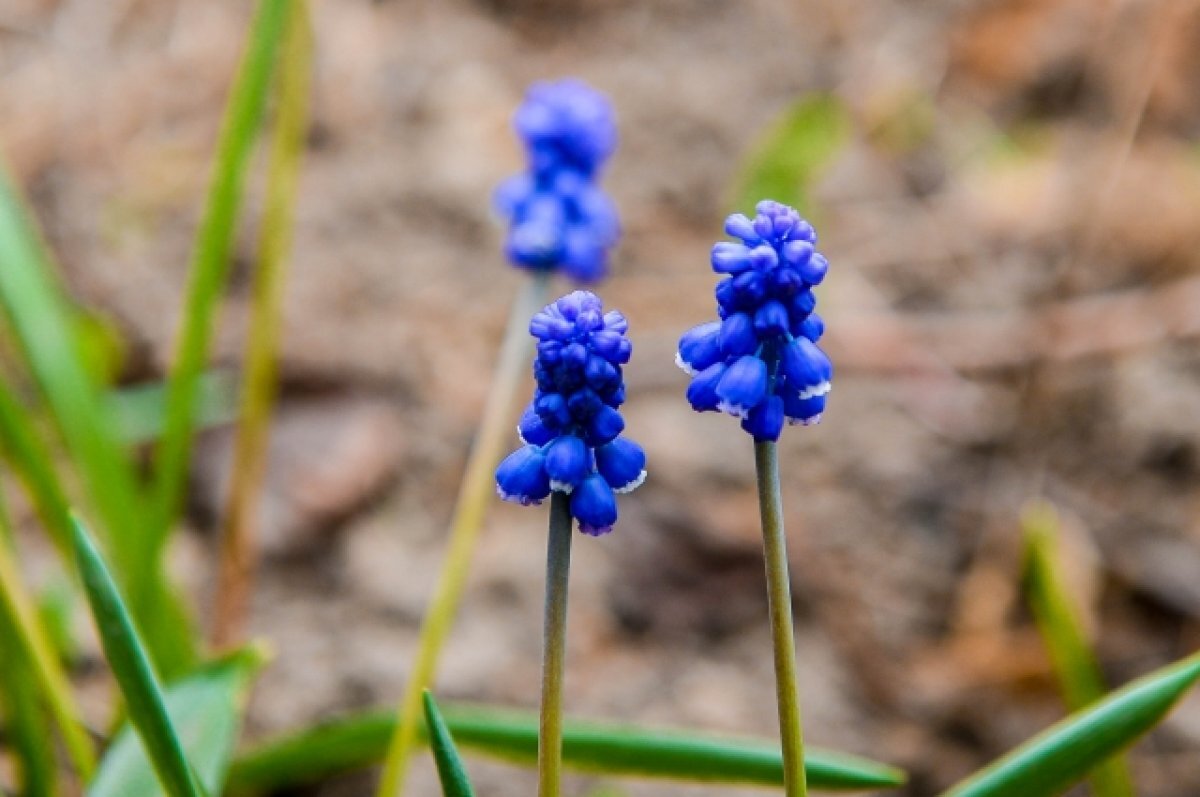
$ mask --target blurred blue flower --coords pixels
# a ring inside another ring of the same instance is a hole
[[[826,275],[829,261],[815,249],[817,232],[791,207],[769,200],[758,203],[754,219],[738,213],[728,217],[724,230],[738,242],[719,242],[712,248],[711,265],[716,273],[725,275],[715,288],[719,320],[698,325],[681,336],[675,362],[693,378],[686,395],[695,411],[722,411],[742,419],[742,427],[757,440],[778,440],[784,422],[809,425],[820,421],[834,371],[828,358],[816,344],[824,332],[824,323],[815,313],[816,300],[812,290]]]
[[[516,266],[532,270],[560,270],[578,282],[595,282],[605,275],[609,251],[621,235],[615,205],[598,185],[599,173],[617,145],[615,118],[607,98],[576,79],[534,83],[514,117],[514,126],[526,149],[528,170],[503,182],[494,193],[494,206],[510,224],[505,244],[506,257]]]
[[[630,492],[645,480],[645,453],[638,444],[621,435],[625,425],[619,409],[624,400],[622,366],[628,362],[633,348],[625,335],[628,325],[623,315],[616,311],[604,312],[600,299],[588,291],[575,291],[534,314],[529,330],[538,342],[533,370],[537,388],[517,427],[524,446],[508,456],[496,470],[497,491],[503,499],[524,504],[538,504],[554,491],[570,495],[570,509],[582,533],[599,536],[610,531],[617,518],[616,493]]]

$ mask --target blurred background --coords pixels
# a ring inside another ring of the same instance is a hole
[[[601,296],[629,317],[636,354],[628,371],[630,434],[648,448],[650,480],[623,503],[614,535],[576,543],[566,702],[570,714],[770,736],[776,725],[751,444],[730,418],[691,413],[672,356],[680,332],[715,315],[708,255],[725,215],[770,191],[812,215],[833,268],[818,293],[838,376],[824,424],[786,432],[781,445],[807,738],[909,768],[908,795],[929,795],[1065,714],[1049,660],[1022,598],[1021,507],[1045,497],[1061,509],[1068,581],[1095,636],[1104,673],[1114,686],[1200,647],[1200,352],[1200,4],[1186,0],[846,0],[839,3],[693,0],[315,0],[316,83],[282,338],[282,394],[273,432],[252,627],[278,654],[253,694],[251,738],[359,707],[391,704],[400,691],[441,555],[453,495],[484,398],[508,304],[523,278],[503,263],[489,192],[522,162],[508,119],[531,80],[577,75],[611,96],[622,140],[606,179],[626,230]],[[252,10],[241,0],[3,0],[0,4],[0,143],[78,302],[88,309],[123,401],[161,380],[170,356],[219,117]],[[537,705],[544,528],[542,515],[495,502],[439,679],[439,696],[525,706]],[[195,458],[185,532],[175,537],[171,560],[202,619],[211,607],[216,538],[231,460],[232,430],[216,407]],[[1200,698],[1192,697],[1131,756],[1143,797],[1186,797],[1200,792]],[[239,369],[257,230],[243,229],[211,379],[216,393]],[[58,579],[50,546],[14,493],[31,579],[45,587]],[[529,795],[533,773],[472,760],[480,794]],[[102,722],[110,697],[96,642],[88,642],[80,674],[86,709]],[[693,796],[741,791],[620,782],[604,794]],[[367,773],[302,793],[322,797],[371,793]],[[413,793],[435,794],[430,764],[418,762]],[[262,182],[250,185],[250,219],[262,202]],[[576,779],[577,795],[607,785]]]

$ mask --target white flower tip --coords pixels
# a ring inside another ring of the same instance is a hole
[[[560,492],[568,495],[572,493],[574,486],[569,483],[552,480],[550,482],[551,491]]]
[[[807,418],[788,418],[789,425],[811,426],[814,425],[819,424],[822,418],[822,414],[819,413],[815,415]]]
[[[828,381],[824,381],[819,384],[807,387],[799,393],[799,399],[805,399],[812,398],[828,394],[831,390],[831,383]]]
[[[648,471],[643,469],[637,477],[625,485],[613,489],[616,494],[625,494],[634,491],[644,483],[648,475]]]
[[[677,351],[675,355],[675,362],[678,367],[690,376],[696,376],[698,372],[689,364],[683,360],[681,353]]]
[[[717,409],[728,414],[741,419],[747,418],[749,413],[749,408],[731,404],[723,400],[717,404]]]

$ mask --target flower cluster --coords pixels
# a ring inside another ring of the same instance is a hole
[[[816,345],[825,327],[814,311],[816,300],[811,289],[823,280],[829,266],[826,258],[815,250],[816,234],[811,224],[790,207],[773,201],[759,202],[754,220],[738,213],[727,218],[724,230],[740,242],[719,242],[710,254],[713,270],[726,276],[715,288],[720,321],[701,324],[681,336],[676,362],[693,377],[686,396],[696,411],[722,411],[741,418],[743,428],[758,440],[778,440],[784,420],[805,425],[819,422],[831,385],[832,367],[828,358]]]
[[[616,147],[617,134],[613,110],[605,97],[578,80],[565,80],[533,84],[515,116],[514,126],[527,151],[528,170],[503,182],[494,195],[494,205],[510,224],[505,245],[507,258],[516,266],[532,270],[560,270],[579,282],[593,282],[605,276],[609,251],[621,234],[614,204],[598,185],[599,172]]]
[[[587,291],[576,291],[550,304],[532,318],[529,331],[539,341],[533,370],[537,385],[533,400],[520,419],[518,431],[525,446],[510,454],[496,470],[497,491],[502,498],[528,505],[542,502],[553,490],[570,495],[570,510],[583,533],[596,536],[609,532],[617,519],[616,493],[630,492],[645,479],[645,455],[639,444],[620,436],[625,426],[619,410],[625,395],[621,365],[628,362],[633,347],[625,336],[628,324],[623,315],[615,310],[604,314],[600,299]]]

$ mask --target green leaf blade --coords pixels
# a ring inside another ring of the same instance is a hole
[[[1122,688],[1091,708],[1067,718],[945,792],[942,797],[1049,797],[1060,793],[1108,758],[1126,748],[1162,720],[1179,699],[1200,679],[1200,653],[1148,675]]]
[[[1057,514],[1050,504],[1041,503],[1028,507],[1021,518],[1026,547],[1026,584],[1031,609],[1058,676],[1068,710],[1078,711],[1100,700],[1107,690],[1100,667],[1077,608],[1073,603],[1061,576],[1062,569],[1058,543],[1060,526]],[[1121,756],[1114,756],[1098,766],[1089,778],[1095,797],[1133,797],[1135,792],[1127,761]]]
[[[79,520],[75,519],[72,527],[76,561],[107,659],[126,702],[130,719],[138,734],[165,792],[172,797],[202,797],[203,792],[197,783],[186,758],[181,741],[166,709],[162,691],[150,660],[114,581],[97,549]]]
[[[796,207],[803,213],[811,213],[811,188],[823,170],[849,141],[853,122],[844,104],[834,95],[818,94],[803,98],[785,110],[763,135],[745,159],[735,192],[734,209],[752,214],[757,201],[771,199]]]
[[[442,786],[444,797],[474,797],[474,792],[465,768],[455,746],[450,732],[429,690],[424,690],[423,695],[423,703],[428,737],[434,757]]]
[[[0,715],[5,721],[5,737],[17,764],[21,793],[27,797],[55,797],[58,793],[58,774],[52,746],[46,742],[51,736],[50,724],[35,696],[36,683],[28,665],[16,653],[19,643],[10,624],[0,618]]]
[[[197,396],[215,326],[217,306],[230,269],[233,243],[246,175],[266,106],[277,53],[292,3],[288,0],[260,0],[247,45],[226,106],[205,211],[193,250],[182,322],[169,382],[164,432],[157,457],[155,476],[155,507],[149,541],[156,556],[169,534],[181,505],[195,429]]]
[[[246,702],[251,684],[263,661],[261,653],[252,647],[224,659],[204,666],[191,675],[169,686],[165,691],[164,702],[173,726],[178,729],[183,749],[205,791],[213,795],[221,794],[240,730]],[[158,797],[163,791],[135,731],[127,725],[114,738],[87,793],[87,797],[123,797],[136,794],[140,797]]]
[[[619,776],[661,778],[682,781],[774,786],[783,784],[783,765],[778,743],[765,740],[731,740],[707,734],[648,730],[614,724],[567,721],[564,730],[564,764],[568,769]],[[230,786],[236,791],[264,791],[374,764],[380,760],[397,722],[393,712],[372,712],[334,722],[265,744],[239,758],[230,774]],[[536,764],[538,718],[534,713],[484,708],[448,706],[444,711],[445,721],[459,748],[524,766]],[[809,786],[832,791],[857,791],[902,786],[906,778],[901,770],[857,757],[811,748],[805,752]]]
[[[169,672],[185,668],[195,656],[186,616],[175,593],[167,585],[154,551],[147,543],[148,524],[135,512],[142,496],[131,461],[123,447],[82,344],[76,315],[63,289],[34,222],[7,174],[0,168],[0,302],[25,358],[83,481],[89,503],[98,512],[122,585],[128,590],[133,608],[145,630],[157,663]],[[42,481],[39,489],[46,491],[45,470],[34,476]],[[46,493],[39,503],[56,500]]]
[[[0,381],[0,448],[23,484],[52,540],[67,562],[71,551],[70,534],[70,515],[64,490],[53,465],[51,455],[40,438],[33,419],[6,383]]]

